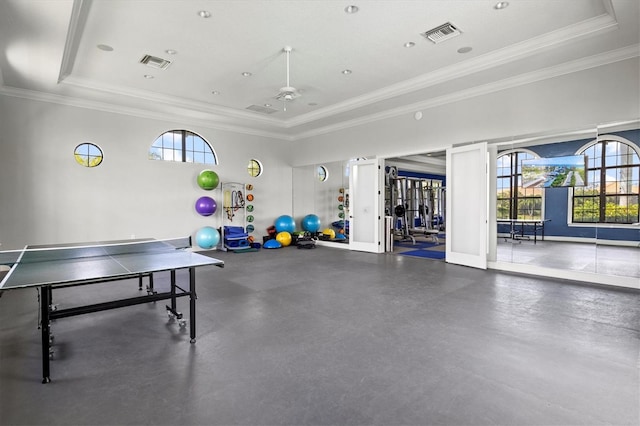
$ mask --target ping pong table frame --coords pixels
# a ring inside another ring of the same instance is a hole
[[[166,306],[169,316],[178,319],[182,328],[185,324],[182,313],[177,311],[177,297],[190,297],[189,312],[190,342],[195,344],[196,338],[196,308],[195,267],[189,267],[189,290],[183,289],[176,284],[176,270],[188,268],[169,269],[171,285],[169,292],[157,293],[153,287],[153,272],[139,273],[115,277],[90,280],[69,283],[62,285],[48,285],[40,286],[40,300],[42,360],[42,383],[50,383],[50,358],[52,351],[51,321],[58,319],[107,310],[170,299],[171,304]],[[142,290],[142,284],[144,276],[149,279],[147,295],[115,300],[106,302],[61,309],[55,308],[53,304],[53,290],[73,286],[134,279],[139,279],[139,290]]]

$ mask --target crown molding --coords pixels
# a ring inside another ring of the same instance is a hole
[[[158,112],[107,103],[68,96],[44,92],[5,86],[0,86],[0,95],[57,104],[62,105],[130,116],[164,121],[179,122],[190,125],[196,125],[212,129],[217,130],[262,137],[290,141],[294,140],[292,136],[287,134],[256,129],[248,128],[244,126],[216,122],[211,119],[203,119],[195,117],[190,117],[186,114],[178,115],[166,112]]]
[[[405,114],[436,107],[491,93],[557,77],[568,74],[602,66],[617,62],[635,58],[640,56],[640,43],[626,47],[576,60],[509,78],[434,98],[421,102],[405,105],[401,107],[327,126],[321,127],[305,132],[301,132],[295,135],[296,140],[303,139],[346,129]]]
[[[105,84],[98,84],[91,80],[75,76],[68,76],[60,84],[72,86],[87,90],[139,100],[146,102],[151,102],[157,105],[164,105],[174,108],[196,111],[213,115],[213,119],[224,120],[229,118],[247,121],[247,120],[274,127],[285,128],[283,121],[255,113],[243,111],[211,104],[206,102],[195,101],[176,96],[170,96],[144,90],[128,88],[124,91],[121,87]]]
[[[249,128],[239,125],[215,122],[224,118],[212,116],[206,119],[190,116],[186,109],[179,115],[167,112],[156,112],[138,108],[126,107],[105,102],[95,101],[31,90],[0,86],[0,95],[9,96],[107,112],[152,119],[170,121],[182,121],[187,123],[217,130],[290,141],[295,141],[363,125],[413,112],[432,108],[455,102],[560,76],[625,60],[640,57],[640,43],[626,47],[520,75],[416,103],[327,126],[320,127],[309,131],[290,134]]]
[[[453,64],[415,78],[392,85],[360,97],[353,98],[338,104],[290,119],[286,123],[286,127],[294,127],[365,106],[401,95],[416,91],[502,65],[530,56],[543,50],[596,35],[616,29],[618,25],[612,15],[606,13],[559,30],[548,33],[460,63]]]
[[[253,122],[275,128],[290,129],[322,119],[328,118],[379,102],[492,68],[530,56],[543,50],[615,29],[618,25],[614,15],[611,0],[602,0],[606,13],[496,51],[459,63],[444,67],[434,71],[337,104],[289,119],[284,120],[202,102],[135,89],[127,89],[94,82],[71,74],[75,58],[92,0],[74,0],[71,21],[61,69],[59,83],[99,92],[152,102],[156,105],[161,105],[212,114],[214,119],[223,121],[227,118]]]
[[[58,79],[58,84],[71,74],[80,42],[82,33],[84,29],[92,0],[74,0],[72,8],[68,30]]]

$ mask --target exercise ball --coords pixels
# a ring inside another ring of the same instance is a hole
[[[329,228],[325,228],[322,232],[323,235],[328,237],[331,239],[335,239],[335,232],[333,229]]]
[[[201,228],[197,231],[195,239],[198,246],[203,249],[210,249],[216,246],[220,241],[220,235],[218,230],[210,226],[206,226]]]
[[[302,220],[302,227],[304,231],[312,232],[313,233],[318,232],[321,226],[321,224],[320,220],[318,216],[314,214],[310,214],[305,216]]]
[[[209,216],[215,213],[217,206],[216,202],[213,198],[206,196],[198,198],[195,204],[195,208],[198,213],[203,216]]]
[[[264,242],[263,247],[266,249],[277,249],[282,247],[282,244],[278,241],[274,239],[271,239]]]
[[[216,188],[219,182],[219,178],[217,174],[211,170],[208,169],[201,171],[197,178],[197,182],[200,187],[205,190],[211,190]]]
[[[282,215],[275,219],[274,224],[277,232],[283,232],[285,231],[291,233],[295,232],[295,223],[294,219],[290,216],[286,215]]]
[[[283,232],[279,232],[276,236],[276,240],[281,243],[283,247],[286,247],[290,245],[292,241],[292,237],[290,233],[285,231],[281,231]]]

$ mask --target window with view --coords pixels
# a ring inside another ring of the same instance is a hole
[[[522,182],[522,160],[538,158],[535,154],[522,150],[508,152],[499,156],[497,160],[497,219],[533,219],[538,220],[542,219],[542,199],[543,189],[534,187],[523,187]]]
[[[217,158],[212,148],[206,140],[195,133],[185,130],[173,130],[164,133],[157,138],[152,145],[149,151],[149,159],[154,160],[172,161],[213,165],[217,164]]]
[[[625,140],[614,136],[605,136],[582,149],[578,154],[584,154],[588,156],[587,179],[587,186],[574,188],[572,199],[572,223],[609,223],[630,224],[639,222],[640,174],[640,155],[637,149]]]

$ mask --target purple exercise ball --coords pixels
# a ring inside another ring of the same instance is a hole
[[[215,213],[217,206],[216,201],[212,198],[207,196],[203,196],[198,199],[195,204],[195,208],[198,213],[203,216],[209,216]]]

